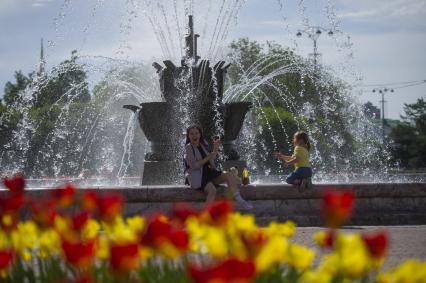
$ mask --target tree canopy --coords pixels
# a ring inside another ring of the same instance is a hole
[[[253,160],[264,160],[255,166],[261,171],[271,165],[272,173],[277,173],[281,170],[278,164],[271,155],[272,150],[280,150],[290,154],[292,149],[292,136],[297,130],[307,131],[313,142],[312,156],[315,167],[323,171],[350,170],[380,163],[375,157],[371,159],[364,158],[368,153],[362,152],[362,148],[372,144],[371,148],[377,147],[377,141],[373,139],[367,140],[364,135],[370,130],[358,124],[363,115],[362,108],[357,106],[351,99],[348,86],[342,81],[334,76],[324,66],[314,66],[312,62],[301,57],[289,49],[277,44],[269,42],[263,45],[247,38],[243,38],[231,43],[229,57],[233,65],[229,69],[229,86],[225,94],[235,100],[247,100],[252,102],[255,108],[253,112],[256,117],[251,121],[258,126],[253,141],[258,145],[245,151],[258,156]]]
[[[426,167],[426,102],[424,98],[419,98],[416,103],[410,104],[404,104],[404,109],[405,115],[401,116],[402,122],[391,129],[390,137],[393,141],[392,150],[394,161],[398,163],[403,167],[412,168]]]

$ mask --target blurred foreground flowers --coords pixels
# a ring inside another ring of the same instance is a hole
[[[169,214],[155,214],[146,218],[139,216],[123,218],[123,197],[113,193],[100,194],[90,190],[77,190],[70,184],[32,200],[25,192],[25,180],[17,176],[3,181],[8,190],[0,193],[0,282],[185,282],[205,283],[288,282],[426,282],[426,263],[414,260],[407,261],[397,268],[382,273],[381,269],[388,243],[388,237],[385,231],[369,234],[344,234],[337,230],[351,215],[355,194],[347,191],[328,191],[323,198],[323,216],[329,229],[318,233],[314,237],[321,250],[321,257],[315,262],[316,254],[314,250],[291,241],[297,227],[291,220],[283,223],[271,222],[268,226],[258,227],[252,215],[244,215],[233,211],[232,203],[227,201],[217,202],[201,210],[194,209],[184,204],[176,204]]]

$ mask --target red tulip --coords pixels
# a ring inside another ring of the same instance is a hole
[[[94,282],[90,276],[85,276],[83,277],[79,277],[81,278],[77,279],[76,283],[90,283]]]
[[[334,244],[336,237],[336,235],[335,230],[329,230],[326,234],[326,236],[324,240],[324,247],[332,248]]]
[[[154,247],[158,247],[162,245],[166,241],[170,241],[172,233],[172,227],[169,221],[166,216],[162,215],[155,215],[150,221],[147,226],[146,230],[141,240],[143,245]]]
[[[123,199],[121,195],[117,194],[113,194],[111,195],[106,195],[97,197],[97,203],[99,211],[100,217],[103,221],[109,222],[113,220],[119,215],[121,215],[123,207]]]
[[[16,217],[20,210],[23,206],[25,202],[25,196],[24,191],[25,185],[25,181],[22,176],[18,175],[11,178],[4,178],[3,181],[4,185],[9,189],[9,192],[0,192],[0,215],[10,214]]]
[[[1,214],[12,213],[17,213],[23,206],[25,202],[25,195],[23,194],[9,194],[11,195],[1,196],[0,194],[0,212]]]
[[[207,211],[213,223],[218,224],[224,224],[227,220],[229,215],[233,210],[233,205],[230,201],[224,200],[223,201],[219,201],[215,202],[208,207]]]
[[[25,182],[24,178],[20,175],[16,175],[11,178],[9,178],[5,177],[3,180],[4,185],[8,188],[10,192],[18,194],[23,193],[25,188]]]
[[[363,234],[362,237],[364,241],[367,246],[372,257],[380,259],[381,258],[385,256],[387,250],[388,244],[388,235],[385,231],[381,231],[373,234]]]
[[[262,230],[258,230],[260,231],[255,231],[241,235],[242,242],[243,242],[246,248],[246,249],[251,256],[255,256],[267,242],[268,238]]]
[[[137,243],[130,244],[120,245],[118,244],[112,245],[110,249],[110,263],[111,267],[114,271],[125,272],[129,272],[136,269],[138,267],[140,258],[139,257],[139,247]]]
[[[351,215],[354,203],[354,193],[351,191],[344,191],[330,190],[325,192],[323,196],[323,200],[322,209],[324,218],[326,223],[329,227],[336,228],[341,225],[348,220]]]
[[[12,262],[13,258],[13,254],[11,251],[7,250],[0,250],[0,271],[5,269],[9,267],[9,266]]]
[[[171,234],[171,241],[175,247],[182,251],[187,249],[189,244],[189,236],[187,232],[185,230],[181,229],[179,230],[173,231]]]
[[[83,194],[81,202],[82,209],[88,211],[93,211],[96,209],[97,205],[97,195],[95,192],[91,191],[87,191],[83,193]]]
[[[71,206],[73,202],[76,189],[75,188],[73,184],[69,183],[67,184],[61,188],[56,188],[58,189],[53,190],[52,195],[53,199],[55,199],[55,200],[59,206],[63,207],[67,207]]]
[[[0,214],[0,230],[3,230],[4,232],[9,233],[14,230],[17,226],[18,225],[19,217],[18,215],[9,213],[10,214]]]
[[[198,212],[190,206],[184,203],[179,203],[174,205],[173,205],[171,214],[173,219],[175,219],[182,223],[183,223],[191,216],[197,216],[198,214]]]
[[[251,261],[241,261],[237,259],[232,258],[211,267],[201,268],[196,266],[190,265],[189,268],[189,273],[191,277],[195,283],[233,283],[231,282],[246,283],[251,282],[255,274],[255,264]]]
[[[32,200],[30,204],[31,212],[33,213],[31,213],[33,220],[41,226],[46,227],[50,227],[54,225],[55,218],[59,215],[56,209],[56,205],[54,201],[50,199],[38,199],[36,200]]]
[[[79,242],[75,242],[63,240],[62,243],[62,248],[67,262],[76,267],[81,268],[89,267],[93,264],[95,241]]]
[[[72,217],[72,229],[78,231],[82,229],[87,222],[89,220],[90,216],[88,212],[87,212],[84,211],[77,214]]]

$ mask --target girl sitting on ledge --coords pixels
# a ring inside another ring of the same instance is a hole
[[[311,179],[312,175],[312,171],[309,159],[310,144],[308,135],[304,132],[298,132],[294,133],[293,142],[294,146],[295,146],[293,155],[290,156],[282,154],[281,152],[274,152],[273,155],[277,158],[284,161],[286,165],[294,165],[295,169],[286,179],[286,183],[296,185],[302,190],[305,189],[312,189],[312,183]]]
[[[233,196],[237,204],[237,208],[248,209],[252,209],[252,205],[243,199],[238,188],[238,181],[232,173],[228,172],[224,172],[217,170],[214,161],[218,154],[219,148],[221,143],[220,139],[215,139],[213,142],[213,147],[211,152],[207,151],[208,146],[203,136],[201,127],[194,125],[187,128],[186,134],[185,157],[186,171],[185,169],[186,183],[190,185],[192,189],[204,191],[207,195],[206,203],[210,203],[214,201],[216,196],[216,189],[215,185],[226,183],[228,188],[233,194]]]

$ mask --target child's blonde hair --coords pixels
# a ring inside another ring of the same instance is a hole
[[[302,131],[299,131],[294,134],[294,138],[297,140],[302,140],[303,142],[306,146],[307,150],[310,151],[310,147],[311,149],[309,138],[307,134],[306,133]]]

